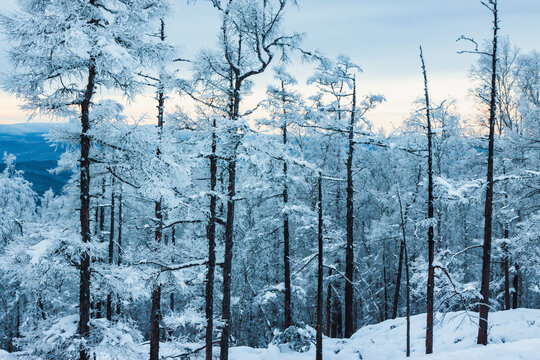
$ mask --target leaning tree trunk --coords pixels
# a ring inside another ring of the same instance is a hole
[[[322,340],[323,302],[323,221],[322,198],[322,176],[319,172],[318,183],[318,266],[317,289],[317,314],[316,337],[316,360],[322,360],[322,349],[323,347]]]
[[[89,135],[90,125],[89,112],[94,91],[96,73],[95,62],[93,58],[89,67],[87,84],[83,100],[81,104],[81,123],[82,131],[80,141],[80,149],[81,153],[80,160],[80,219],[81,237],[84,244],[89,243],[91,239],[90,226],[90,150],[91,144]],[[80,265],[79,314],[78,334],[84,339],[88,339],[89,335],[90,301],[90,255],[85,251],[81,254]],[[80,360],[88,360],[89,356],[87,350],[81,346],[80,355]]]
[[[425,342],[426,354],[431,354],[433,351],[433,317],[434,295],[434,268],[433,264],[434,260],[434,233],[433,222],[432,222],[434,213],[433,198],[433,179],[432,156],[432,140],[431,119],[427,75],[422,50],[420,46],[420,55],[424,80],[427,127],[428,153],[428,219],[429,223],[428,234],[428,271],[427,294],[427,311],[426,338]]]
[[[396,282],[394,296],[392,311],[392,315],[391,318],[394,319],[397,317],[397,311],[399,302],[399,298],[401,282],[403,262],[404,250],[404,241],[400,242],[400,247],[398,265],[396,277]]]
[[[207,227],[208,253],[208,265],[206,277],[205,308],[206,323],[205,344],[205,360],[212,360],[213,342],[213,312],[214,290],[214,286],[215,264],[216,260],[215,251],[216,213],[216,203],[217,199],[215,194],[217,179],[216,137],[215,130],[216,124],[216,120],[212,119],[212,125],[210,167],[210,215]]]
[[[161,309],[160,310],[161,292],[161,287],[158,282],[154,287],[152,294],[151,312],[150,317],[150,360],[159,360],[159,355],[160,325],[159,326]],[[159,160],[161,154],[160,144],[162,137],[164,113],[164,101],[165,101],[163,85],[161,79],[158,83],[158,92],[157,96],[158,100],[158,122],[157,126],[158,130],[158,144],[156,150],[156,155]],[[162,200],[161,198],[155,202],[155,220],[156,222],[154,232],[155,241],[159,244],[162,240],[163,224]],[[161,29],[160,33],[162,43],[165,39],[164,30],[164,23],[161,19]]]
[[[356,107],[356,81],[353,77],[353,94],[351,114],[348,130],[348,152],[346,168],[347,168],[347,183],[346,214],[346,262],[345,277],[346,275],[344,303],[345,311],[345,338],[352,336],[354,330],[353,325],[353,292],[354,270],[354,205],[353,200],[354,192],[352,166],[353,164],[354,140],[355,113]]]
[[[491,57],[492,63],[490,108],[488,157],[486,195],[485,200],[485,222],[484,231],[483,254],[482,271],[481,290],[480,292],[482,297],[480,305],[479,318],[479,324],[477,342],[479,344],[487,345],[488,328],[489,294],[491,255],[492,212],[493,192],[493,187],[494,183],[493,178],[494,146],[494,137],[496,109],[496,89],[497,73],[496,69],[497,63],[497,41],[498,23],[497,0],[493,0],[489,2],[493,5],[492,11],[494,16],[493,23],[493,38],[492,45],[493,47]]]

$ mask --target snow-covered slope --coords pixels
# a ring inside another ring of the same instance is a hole
[[[518,309],[489,313],[489,346],[476,345],[477,323],[478,317],[477,313],[454,312],[445,315],[437,314],[434,331],[434,354],[428,356],[424,355],[425,326],[425,313],[411,317],[411,359],[452,360],[496,360],[524,359],[529,360],[540,359],[540,310],[530,309]],[[406,323],[404,317],[368,326],[359,330],[348,340],[324,338],[324,360],[378,360],[405,359]],[[315,360],[314,346],[306,353],[281,353],[277,347],[271,346],[267,349],[255,349],[244,347],[238,347],[231,350],[231,360]]]

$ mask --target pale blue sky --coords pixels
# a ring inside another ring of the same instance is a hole
[[[299,8],[292,7],[288,10],[285,25],[286,29],[305,33],[304,48],[317,49],[328,55],[347,54],[365,70],[359,79],[360,93],[381,93],[387,97],[387,102],[371,114],[374,124],[389,129],[400,122],[410,111],[412,101],[422,93],[422,80],[419,67],[418,45],[423,44],[432,95],[436,100],[451,96],[458,99],[462,112],[471,112],[472,99],[466,94],[471,85],[467,80],[467,73],[475,59],[473,55],[460,55],[455,53],[466,45],[454,42],[462,33],[479,40],[489,37],[491,32],[491,15],[477,0],[299,0]],[[191,58],[202,48],[214,47],[219,26],[218,16],[205,0],[189,5],[183,0],[172,1],[173,10],[166,22],[169,39],[180,46],[183,57]],[[501,33],[510,37],[510,41],[524,51],[540,48],[540,0],[499,0]],[[17,107],[17,100],[0,91],[0,123],[11,123],[25,121],[25,116]],[[136,104],[129,106],[128,112],[133,115],[143,112],[154,113],[155,105],[149,95],[139,97]],[[266,85],[270,78],[269,74],[257,78],[254,96],[247,102],[253,102],[263,96]],[[301,88],[305,88],[305,81],[311,69],[307,66],[292,64],[292,71],[298,78]],[[0,41],[0,69],[9,69],[4,52],[9,46],[3,37]],[[16,0],[1,0],[3,9],[16,9]]]

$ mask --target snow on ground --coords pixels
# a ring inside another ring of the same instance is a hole
[[[489,313],[489,346],[476,345],[478,314],[473,312],[455,312],[444,315],[436,313],[434,328],[434,355],[424,355],[425,323],[425,314],[411,316],[411,360],[533,360],[540,359],[540,309],[517,309],[505,311]],[[406,323],[404,317],[361,328],[349,339],[337,339],[323,338],[323,360],[384,360],[405,359]],[[271,345],[266,349],[256,349],[248,347],[232,347],[229,360],[315,360],[315,345],[306,353],[292,352],[283,345],[279,347]],[[181,344],[177,346],[171,343],[164,343],[160,345],[161,354],[164,358],[186,352],[186,348],[194,349],[199,348],[202,344]],[[147,359],[148,343],[137,349],[137,359]],[[0,350],[0,360],[10,360],[20,358]],[[205,351],[200,351],[195,355],[191,355],[190,360],[202,359]],[[214,353],[219,355],[219,349],[216,345]],[[130,359],[134,359],[132,352]],[[104,360],[103,354],[99,358]]]
[[[529,360],[540,359],[540,310],[528,309],[518,309],[514,310],[489,313],[489,346],[476,345],[477,326],[478,314],[471,312],[453,312],[445,315],[437,314],[434,329],[434,355],[424,355],[425,327],[425,313],[411,317],[411,359],[450,360],[501,360],[520,359]],[[323,359],[328,360],[380,360],[405,359],[406,323],[404,317],[361,328],[348,340],[324,338],[323,345]],[[314,346],[306,353],[281,352],[276,346],[271,346],[267,349],[254,349],[247,347],[236,347],[231,350],[230,360],[315,360]]]

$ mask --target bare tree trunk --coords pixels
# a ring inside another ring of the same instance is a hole
[[[216,136],[215,131],[216,124],[216,120],[212,119],[212,140],[211,145],[210,168],[210,215],[207,227],[208,253],[208,265],[206,277],[205,310],[206,318],[205,351],[205,360],[212,360],[213,330],[213,312],[214,290],[215,260],[216,262],[215,251],[216,212],[216,197],[215,193],[217,180]]]
[[[503,248],[504,257],[503,261],[504,281],[504,294],[505,306],[505,310],[509,310],[511,307],[510,283],[508,251],[506,244],[505,244]],[[509,232],[507,228],[504,231],[504,238],[508,240],[509,234]]]
[[[395,290],[394,297],[392,312],[392,317],[390,318],[395,319],[397,316],[397,311],[399,303],[399,298],[401,282],[402,272],[403,263],[404,249],[404,243],[402,242],[401,241],[400,246],[399,257],[396,278]]]
[[[114,214],[115,208],[115,199],[114,184],[114,180],[112,184],[111,202],[110,223],[109,243],[108,252],[108,257],[109,265],[113,265],[114,255],[114,236],[115,218]],[[112,304],[112,291],[107,295],[106,316],[107,320],[112,321],[112,311],[113,313]]]
[[[287,209],[284,209],[283,214],[283,227],[284,251],[283,255],[284,257],[284,283],[285,287],[284,302],[284,328],[286,329],[291,326],[292,319],[291,312],[291,286],[290,263],[289,255],[290,251],[289,217]],[[287,160],[283,159],[283,206],[286,208],[288,203],[288,185],[287,180],[288,173]],[[282,80],[281,83],[284,121],[282,127],[282,140],[285,148],[287,144],[287,121],[285,117],[286,113],[285,106],[284,82]]]
[[[346,236],[347,240],[346,245],[345,294],[344,298],[345,314],[345,338],[352,336],[354,330],[353,325],[353,292],[354,270],[354,201],[353,203],[354,189],[352,167],[353,163],[354,141],[355,114],[356,110],[356,81],[353,77],[353,94],[351,114],[348,130],[348,152],[346,168],[347,168],[347,187],[346,210]]]
[[[332,336],[331,335],[332,323],[332,306],[331,308],[332,300],[332,291],[331,280],[329,280],[328,283],[327,289],[326,308],[326,330],[325,335],[328,337]],[[332,268],[329,269],[329,275],[328,273],[329,278],[332,276]]]
[[[493,47],[491,56],[492,60],[491,89],[489,127],[489,140],[488,155],[487,178],[485,208],[485,222],[484,231],[483,254],[481,289],[480,293],[482,297],[480,305],[479,318],[479,325],[477,343],[487,345],[488,330],[489,292],[490,279],[491,249],[492,215],[493,189],[494,136],[496,106],[497,56],[497,41],[498,23],[497,0],[490,0],[489,2],[492,6],[491,10],[493,14],[493,39],[492,43]]]
[[[122,218],[122,205],[123,207],[122,199],[122,195],[121,186],[120,188],[120,193],[118,199],[118,229],[117,252],[117,264],[120,265],[122,264],[122,227],[123,223]],[[120,301],[117,301],[116,308],[116,314],[119,316],[121,313],[121,306]]]
[[[426,354],[431,354],[433,351],[433,316],[434,294],[434,269],[433,265],[434,257],[434,230],[432,221],[434,213],[433,200],[433,179],[432,156],[432,135],[430,109],[427,75],[421,45],[420,47],[420,55],[424,80],[427,126],[428,150],[428,220],[430,221],[428,231],[428,271],[427,294],[427,310],[426,339],[425,344],[426,350]]]
[[[150,360],[159,360],[160,321],[161,311],[160,307],[161,295],[161,286],[156,284],[152,293],[152,299],[150,321]],[[160,145],[162,137],[164,113],[164,101],[165,101],[163,85],[160,78],[158,85],[158,92],[157,96],[158,100],[158,122],[157,126],[158,130],[158,143],[156,151],[156,155],[159,159],[161,155]],[[162,199],[161,198],[155,202],[155,212],[156,224],[154,232],[156,243],[161,243],[162,239],[163,222],[162,203]],[[161,22],[161,29],[160,34],[162,43],[165,40],[164,25],[163,19]]]
[[[401,225],[402,233],[402,237],[400,255],[400,265],[399,272],[401,271],[402,261],[401,262],[402,255],[404,256],[406,273],[406,356],[409,357],[410,355],[410,290],[409,275],[409,271],[406,236],[406,214],[404,214],[400,193],[398,188],[398,196],[400,211]],[[394,310],[393,318],[397,317]],[[396,308],[396,301],[394,307]],[[399,284],[399,281],[396,283]]]
[[[91,241],[90,224],[90,151],[91,143],[88,134],[90,127],[89,112],[94,91],[96,73],[95,64],[95,60],[91,58],[88,74],[87,86],[81,106],[81,125],[82,129],[80,141],[81,154],[80,159],[80,225],[82,242],[86,244]],[[86,251],[81,254],[80,265],[79,313],[78,332],[82,339],[88,339],[89,333],[90,305],[90,259],[89,255]],[[88,351],[83,347],[80,348],[80,360],[89,360]]]
[[[101,202],[99,206],[99,240],[102,244],[104,242],[105,222],[105,195],[106,189],[105,178],[101,178],[101,193],[100,200]],[[95,318],[103,318],[102,309],[102,302],[100,298],[94,300],[96,310],[95,314]],[[102,262],[99,259],[98,262]]]
[[[386,255],[385,257],[386,251],[386,245],[383,245],[383,286],[384,292],[383,290],[384,296],[384,302],[383,306],[384,310],[384,320],[388,320],[388,283],[387,279],[386,262]]]
[[[407,250],[406,242],[405,245],[404,253],[405,259],[406,281],[406,323],[407,321],[406,330],[406,356],[409,357],[410,355],[410,342],[411,338],[410,333],[410,289],[409,266]]]
[[[519,266],[516,262],[515,267],[513,281],[512,301],[512,309],[517,309],[518,307],[518,294],[519,274]]]
[[[220,341],[220,360],[228,360],[231,313],[231,277],[234,237],[234,221],[235,203],[234,199],[236,192],[236,148],[239,143],[235,143],[231,152],[231,158],[228,163],[228,178],[226,219],[225,230],[225,249],[223,271],[223,287],[222,310],[222,318],[223,324],[222,335]],[[230,118],[235,121],[238,119],[239,113],[240,93],[241,83],[238,78],[238,73],[234,74],[234,92],[232,97]],[[231,135],[236,136],[236,134]]]
[[[317,301],[317,315],[316,338],[316,360],[322,360],[322,350],[323,346],[322,341],[323,297],[323,220],[322,197],[322,176],[319,172],[318,183],[318,268]]]

